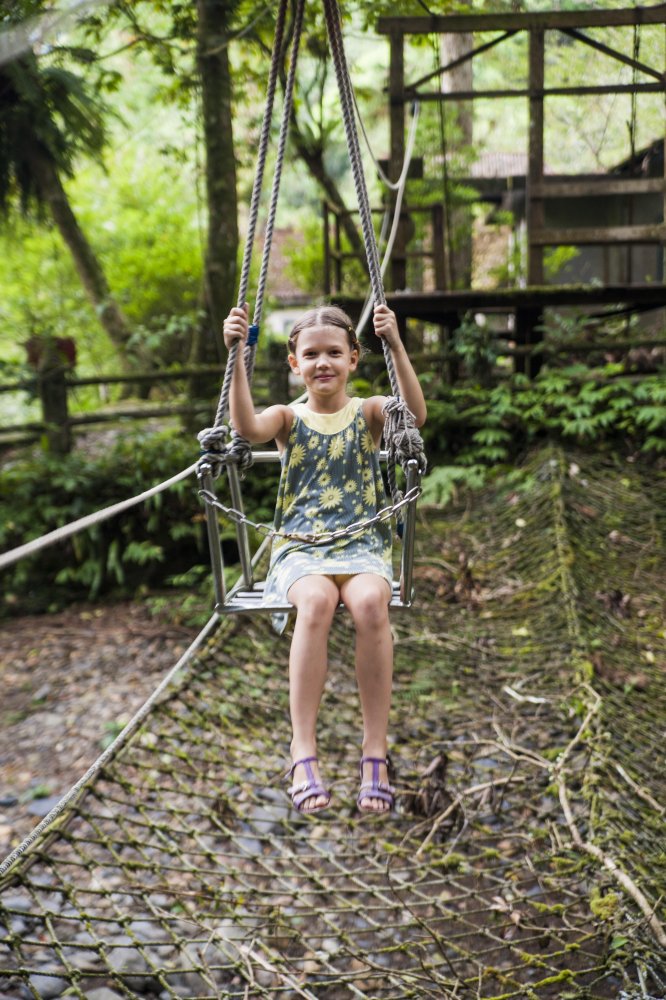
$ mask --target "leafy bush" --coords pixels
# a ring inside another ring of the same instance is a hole
[[[208,567],[208,551],[204,512],[197,493],[197,481],[194,475],[153,498],[18,563],[4,572],[3,598],[0,613],[54,610],[76,600],[97,598],[101,595],[130,596],[150,588],[179,584],[178,577],[195,566]],[[142,492],[189,466],[197,457],[196,444],[175,429],[157,434],[125,433],[108,452],[92,457],[77,451],[62,459],[34,453],[8,464],[0,473],[0,549],[8,550],[85,515]],[[244,493],[246,512],[256,520],[272,519],[276,477],[260,465],[247,476]],[[234,527],[223,524],[222,537],[226,561],[233,562],[236,556]],[[220,483],[220,496],[224,500],[224,483]],[[208,582],[210,573],[201,572]]]
[[[637,379],[619,373],[621,365],[607,365],[597,370],[578,365],[556,370],[543,369],[533,381],[519,373],[491,388],[468,383],[450,385],[431,376],[426,376],[430,415],[423,431],[431,462],[473,468],[511,462],[531,443],[549,438],[582,446],[602,447],[654,456],[666,456],[666,375],[656,374]]]

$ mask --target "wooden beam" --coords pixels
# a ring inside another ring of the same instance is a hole
[[[537,28],[529,33],[529,86],[534,95],[530,98],[529,105],[528,167],[526,190],[527,198],[526,210],[528,257],[527,264],[527,279],[529,284],[541,284],[544,278],[542,246],[534,238],[534,233],[542,229],[545,221],[543,201],[532,198],[532,186],[543,182],[544,160],[544,98],[539,92],[543,89],[545,69],[545,32]]]
[[[659,4],[651,7],[638,7],[614,9],[566,10],[558,11],[467,14],[423,17],[380,17],[377,21],[375,32],[382,35],[398,33],[405,35],[491,31],[576,28],[666,23],[666,4]]]
[[[491,49],[516,33],[515,31],[507,31],[501,35],[467,52],[448,63],[440,66],[435,70],[406,85],[406,90],[411,91],[434,78],[452,70],[474,58],[476,56]]]
[[[666,306],[666,285],[658,283],[631,286],[625,285],[600,286],[592,285],[566,285],[495,289],[472,289],[456,291],[405,292],[387,293],[387,304],[401,317],[411,317],[439,323],[443,317],[473,309],[477,311],[502,314],[513,311],[518,307],[542,306],[549,307],[579,305],[584,306],[628,304],[635,308],[656,309]],[[336,294],[336,303],[350,313],[359,315],[365,299]]]
[[[665,80],[663,72],[656,70],[644,63],[627,56],[620,52],[573,28],[562,29],[564,34],[577,40],[640,72],[644,73],[653,77],[661,81]]]
[[[545,87],[537,91],[527,88],[506,88],[494,90],[477,90],[446,92],[432,91],[426,92],[410,91],[408,96],[422,102],[474,100],[480,98],[492,99],[503,98],[524,98],[560,96],[590,96],[608,94],[637,93],[664,93],[666,89],[666,79],[664,83],[590,85]]]
[[[395,31],[390,38],[390,59],[389,86],[390,106],[389,110],[390,122],[390,160],[389,179],[393,182],[397,181],[403,166],[405,155],[405,136],[404,35]],[[406,287],[407,282],[407,272],[405,255],[406,243],[404,226],[399,219],[391,262],[391,285],[393,289]],[[392,208],[396,206],[397,192],[391,192]]]
[[[542,228],[534,230],[531,235],[531,243],[538,246],[569,246],[620,244],[659,244],[666,241],[666,224],[598,227]]]
[[[635,195],[658,194],[666,191],[666,186],[663,177],[646,178],[616,177],[608,177],[600,174],[596,177],[580,178],[573,174],[569,178],[553,180],[545,177],[542,182],[532,185],[531,197],[544,199],[605,196],[614,195]]]

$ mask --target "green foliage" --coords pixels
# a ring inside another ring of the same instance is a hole
[[[209,560],[204,516],[194,475],[153,498],[18,563],[4,572],[1,613],[57,609],[75,600],[92,599],[107,594],[132,597],[153,588],[187,588],[188,594],[179,607],[180,620],[190,623],[212,606]],[[175,429],[156,434],[136,432],[120,437],[108,451],[94,457],[76,452],[59,460],[31,453],[0,470],[0,550],[6,551],[85,515],[142,492],[190,465],[197,457],[197,444]],[[249,473],[244,484],[244,503],[249,516],[260,521],[272,520],[278,475],[265,466],[258,466]],[[222,525],[221,535],[230,581],[237,576],[235,533],[230,525]],[[219,496],[228,503],[223,476],[218,483]],[[161,608],[173,603],[173,596],[166,597]]]
[[[556,246],[558,247],[547,248],[544,253],[543,264],[545,277],[553,281],[565,266],[575,260],[580,254],[580,250],[572,246]]]
[[[3,153],[0,163],[0,210],[8,212],[12,197],[17,196],[24,210],[32,206],[42,207],[45,198],[42,179],[44,163],[69,176],[73,175],[76,158],[81,154],[99,157],[106,138],[105,115],[109,112],[83,78],[61,65],[41,65],[31,51],[0,66],[0,147]]]
[[[324,269],[322,231],[321,222],[317,217],[309,216],[298,228],[298,234],[291,237],[285,241],[284,250],[286,261],[285,273],[288,278],[306,292],[318,295],[322,293],[324,282]]]
[[[465,361],[465,368],[470,378],[477,380],[483,385],[490,385],[494,367],[498,357],[498,346],[497,339],[488,325],[477,322],[471,314],[467,312],[455,331],[452,341],[452,347],[455,354]]]
[[[38,557],[21,561],[5,573],[4,611],[22,607],[38,609],[61,606],[73,599],[96,596],[113,590],[131,593],[160,579],[163,563],[168,560],[171,570],[202,558],[204,547],[197,518],[198,503],[192,482],[177,483],[168,493],[127,511],[122,516],[99,524],[41,553]],[[191,462],[193,447],[186,455],[186,445],[171,432],[151,437],[134,433],[119,440],[111,450],[97,457],[87,457],[76,452],[58,460],[42,455],[15,462],[0,472],[0,494],[4,498],[1,506],[0,547],[7,550],[81,516],[143,491],[147,486],[167,478]],[[188,526],[184,536],[183,522]]]
[[[445,503],[459,485],[478,484],[484,469],[512,462],[532,443],[548,439],[628,453],[640,453],[658,458],[666,455],[666,375],[649,375],[638,381],[630,376],[617,375],[616,365],[587,370],[583,365],[543,371],[533,380],[519,374],[491,388],[469,383],[449,385],[433,378],[428,379],[428,420],[422,431],[432,467],[438,466],[425,480],[425,498],[431,501]]]
[[[85,228],[96,232],[96,245],[105,262],[108,279],[129,320],[153,329],[163,326],[168,317],[192,314],[196,310],[202,272],[202,248],[197,216],[196,192],[189,170],[165,163],[157,152],[143,150],[140,164],[132,158],[113,157],[113,179],[94,167],[80,173],[76,189],[79,216]]]

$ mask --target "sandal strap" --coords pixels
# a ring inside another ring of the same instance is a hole
[[[301,807],[309,798],[326,797],[327,802],[314,809],[306,811],[311,812],[316,812],[326,807],[330,802],[331,794],[315,776],[312,766],[312,762],[317,762],[318,758],[314,756],[300,759],[294,762],[288,774],[292,775],[297,766],[301,765],[305,768],[306,779],[298,785],[292,785],[289,791],[293,804],[297,811],[303,811]]]
[[[304,757],[293,762],[288,771],[288,775],[292,777],[295,768],[301,765],[305,766],[307,774],[309,778],[313,775],[312,769],[309,765],[313,762],[318,762],[317,756]]]
[[[395,802],[395,789],[387,782],[379,780],[379,769],[381,765],[385,766],[388,774],[391,764],[389,757],[382,757],[362,756],[360,763],[360,772],[361,784],[357,798],[358,808],[364,799],[376,798],[388,804],[392,809]],[[370,780],[364,780],[364,766],[367,762],[372,764],[372,775]]]

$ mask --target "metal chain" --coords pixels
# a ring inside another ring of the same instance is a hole
[[[208,504],[220,510],[236,524],[245,524],[268,538],[281,538],[316,545],[321,545],[359,534],[380,522],[388,520],[407,504],[415,503],[422,491],[421,486],[415,486],[404,494],[399,501],[381,509],[373,516],[363,521],[353,523],[347,527],[328,532],[312,533],[285,532],[264,523],[255,522],[236,509],[225,505],[210,491],[203,489],[198,491],[200,497]]]

